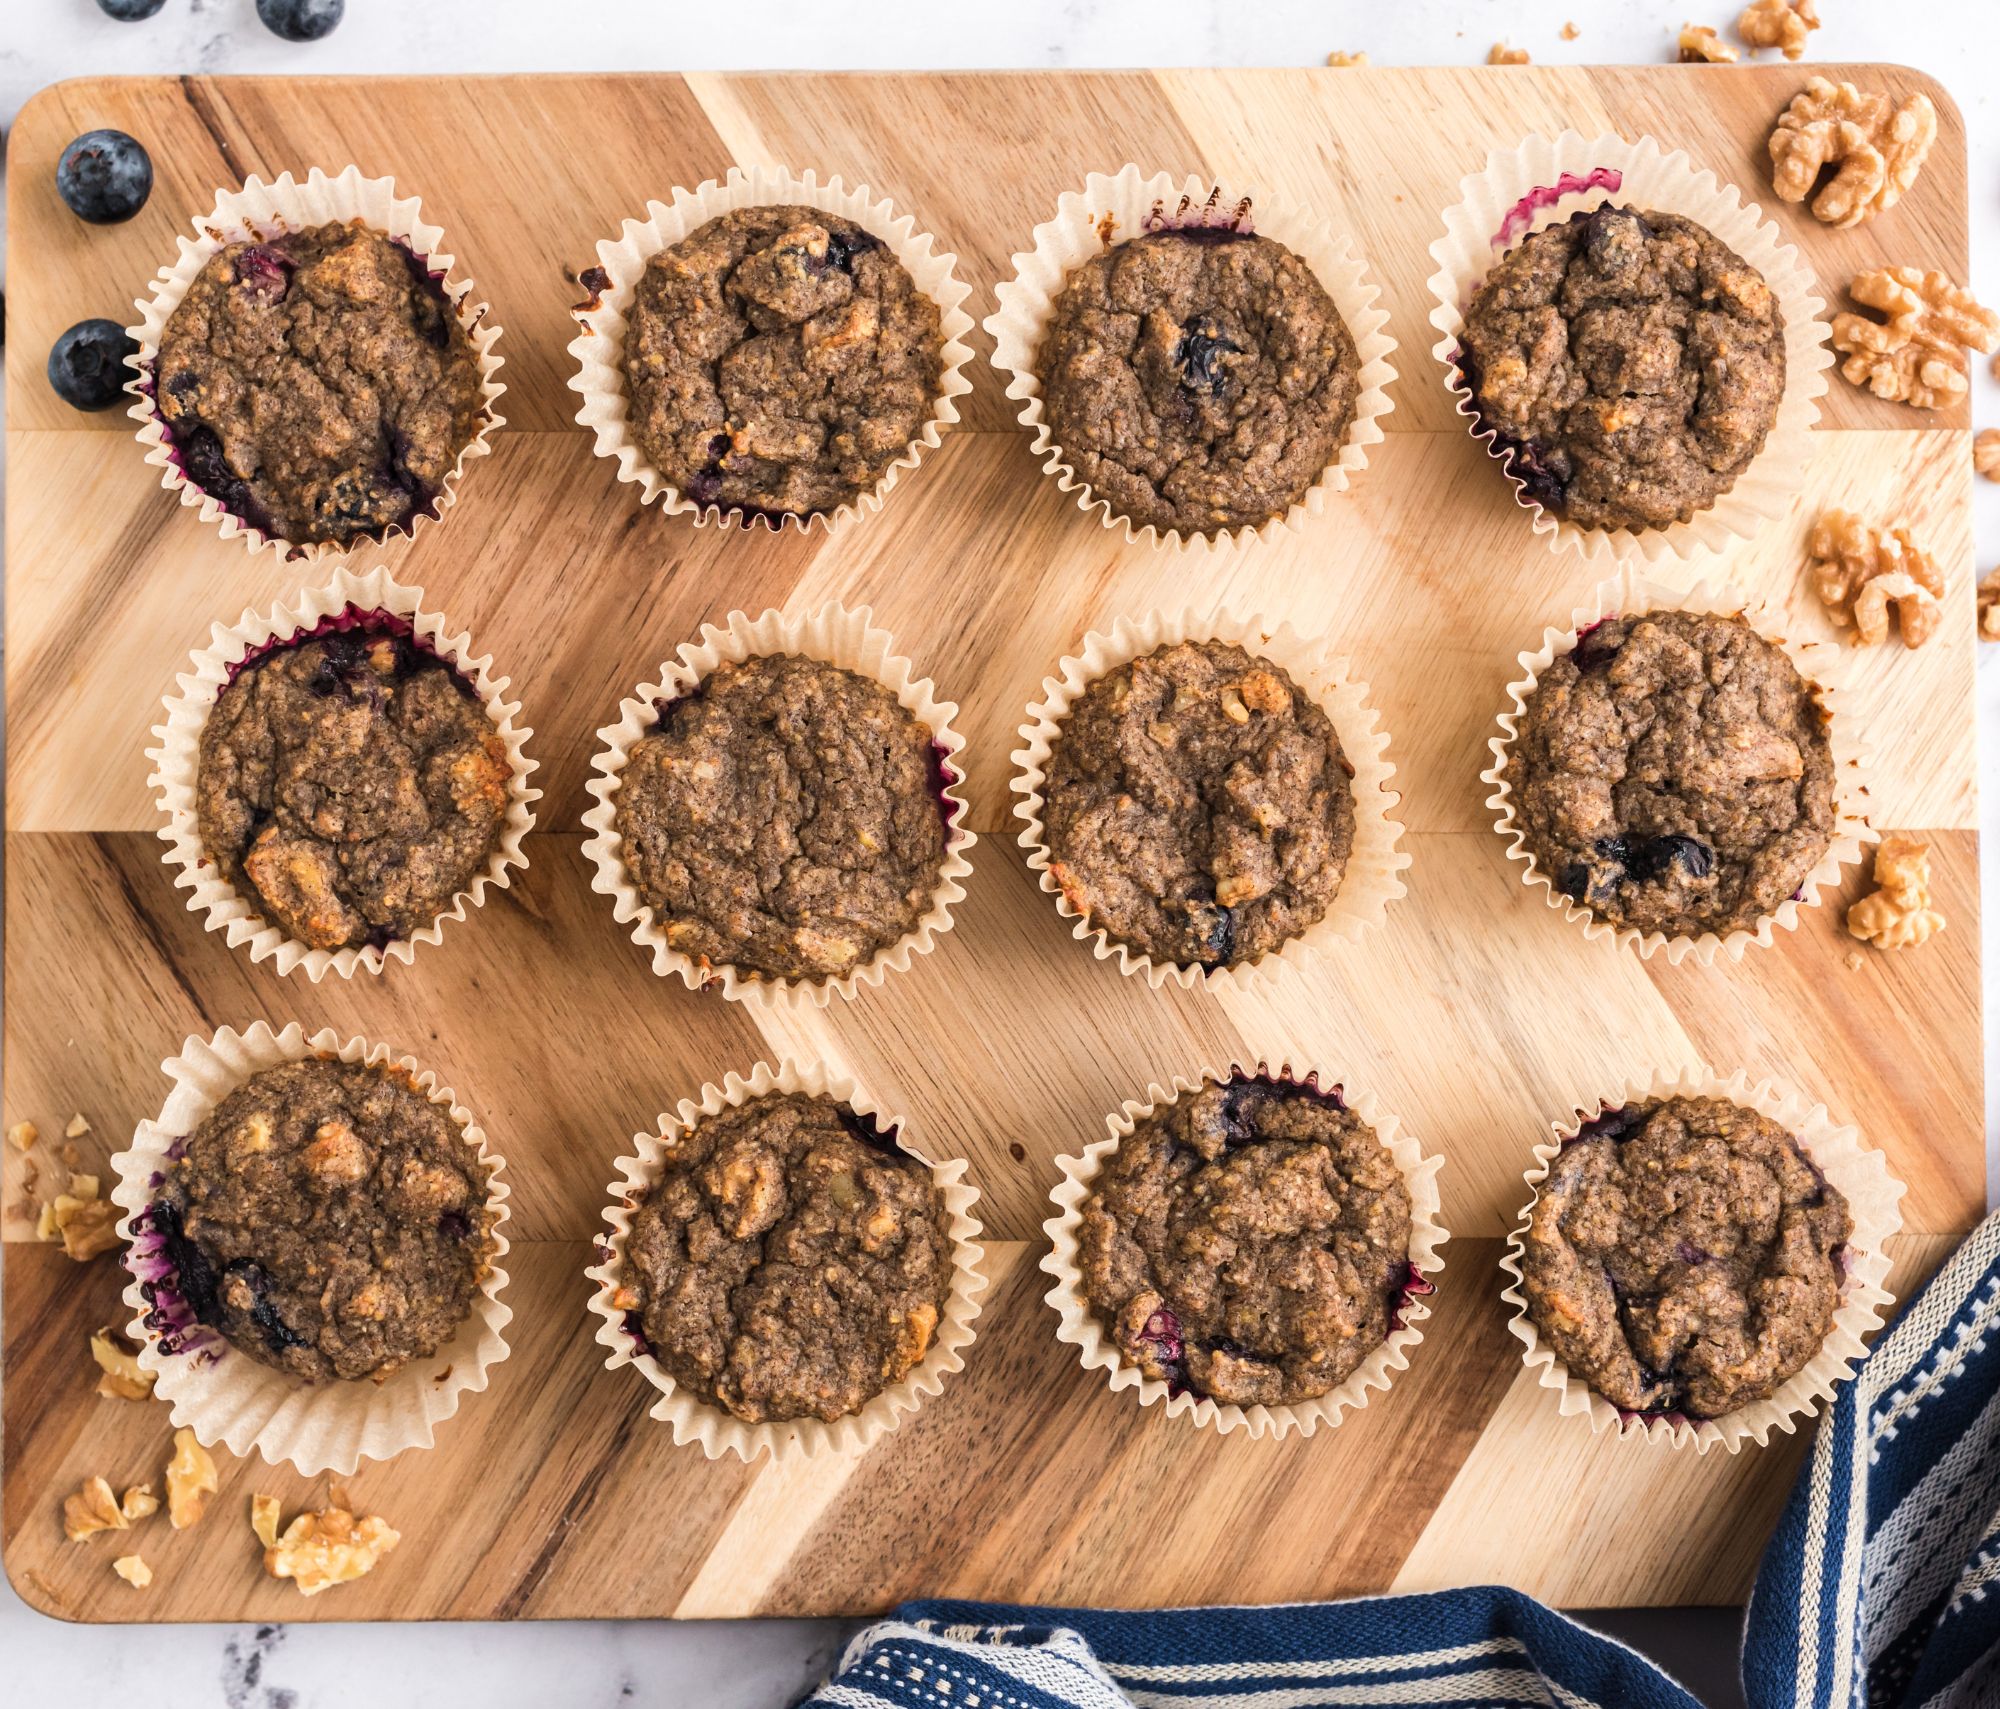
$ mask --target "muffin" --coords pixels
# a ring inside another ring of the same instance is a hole
[[[418,515],[435,515],[448,478],[480,429],[484,408],[480,361],[443,285],[407,246],[358,222],[330,223],[262,240],[227,244],[204,263],[163,325],[152,376],[154,400],[172,451],[188,479],[249,527],[291,544],[347,544],[410,528]]]
[[[872,489],[926,428],[940,385],[944,349],[938,308],[882,240],[851,220],[808,206],[739,207],[712,219],[647,261],[629,313],[623,357],[630,435],[665,480],[699,504],[755,516],[807,516],[836,509]]]
[[[1164,228],[1110,247],[1073,268],[1053,304],[1036,362],[1047,428],[1077,478],[1138,526],[1203,535],[1264,524],[1299,502],[1338,455],[1361,393],[1356,342],[1324,286],[1300,257],[1273,239],[1220,226]]]
[[[1787,377],[1783,327],[1777,300],[1761,275],[1700,224],[1676,214],[1607,205],[1535,232],[1487,273],[1464,316],[1458,359],[1481,426],[1492,431],[1527,499],[1582,528],[1647,530],[1689,520],[1728,491],[1758,453],[1777,416]]]
[[[351,606],[337,619],[254,653],[238,665],[202,725],[194,785],[197,831],[203,854],[221,876],[270,922],[313,950],[386,945],[430,925],[486,869],[504,829],[512,776],[507,748],[470,680],[413,635],[409,623],[383,611],[361,613]]]
[[[809,1418],[829,1422],[858,1412],[922,1361],[938,1328],[953,1277],[949,1221],[933,1172],[866,1116],[827,1096],[776,1091],[701,1118],[681,1136],[632,1214],[615,1306],[661,1368],[691,1394],[753,1425]]]
[[[1769,1397],[1811,1361],[1832,1328],[1842,1289],[1844,1248],[1854,1229],[1847,1202],[1779,1123],[1725,1098],[1677,1095],[1605,1111],[1564,1144],[1540,1186],[1525,1238],[1521,1270],[1528,1315],[1566,1368],[1611,1404],[1629,1413],[1717,1418]]]
[[[1162,646],[1088,683],[1061,723],[1045,769],[1043,820],[1050,870],[1071,906],[1116,940],[1159,961],[1215,969],[1255,960],[1317,923],[1338,891],[1355,841],[1354,773],[1328,716],[1281,667],[1228,641],[1189,640]]]
[[[1411,1196],[1396,1163],[1373,1129],[1346,1108],[1338,1093],[1275,1077],[1239,1073],[1184,1095],[1142,1121],[1108,1155],[1080,1208],[1076,1257],[1085,1304],[1122,1357],[1142,1373],[1182,1391],[1240,1406],[1296,1404],[1326,1394],[1348,1378],[1390,1334],[1410,1278]]]
[[[1605,619],[1584,631],[1571,651],[1552,660],[1526,698],[1502,773],[1526,850],[1559,893],[1616,925],[1679,938],[1750,930],[1794,896],[1831,846],[1835,817],[1834,769],[1825,708],[1785,652],[1737,616],[1667,610]]]
[[[719,665],[689,692],[658,704],[658,725],[632,744],[617,787],[614,820],[626,873],[670,947],[704,968],[726,966],[759,978],[818,982],[848,974],[914,930],[929,912],[946,860],[947,824],[940,759],[931,731],[880,682],[810,657],[775,653]]]
[[[494,1253],[488,1170],[464,1131],[399,1068],[310,1057],[261,1070],[232,1090],[172,1152],[148,1216],[182,1308],[244,1355],[307,1383],[370,1378],[378,1382],[450,1342],[472,1310]]]

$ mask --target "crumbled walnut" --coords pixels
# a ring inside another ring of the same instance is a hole
[[[24,1152],[30,1150],[35,1144],[39,1137],[38,1129],[32,1121],[23,1120],[8,1127],[7,1132],[8,1141],[17,1149]]]
[[[216,1492],[220,1486],[214,1460],[201,1445],[190,1428],[180,1427],[175,1433],[173,1454],[165,1472],[170,1522],[175,1531],[186,1529],[199,1522],[204,1510],[207,1496]]]
[[[1530,63],[1530,56],[1527,50],[1513,48],[1503,41],[1494,43],[1489,52],[1486,63],[1490,66],[1513,65],[1524,65]]]
[[[1571,41],[1578,39],[1581,32],[1573,21],[1565,21],[1559,33],[1562,40]]]
[[[140,1555],[132,1554],[115,1559],[112,1564],[115,1573],[133,1587],[143,1589],[149,1587],[153,1580],[152,1570]]]
[[[1366,51],[1351,53],[1336,50],[1327,56],[1326,64],[1330,67],[1344,68],[1351,67],[1367,67],[1370,62]]]
[[[122,1500],[115,1496],[108,1481],[100,1475],[89,1479],[64,1501],[63,1515],[65,1536],[72,1541],[81,1541],[105,1531],[128,1529],[132,1520],[148,1516],[157,1509],[157,1502],[147,1485],[139,1485],[127,1490]]]
[[[1847,912],[1847,927],[1852,935],[1884,950],[1918,946],[1945,928],[1945,917],[1932,906],[1928,845],[1910,838],[1887,835],[1877,849],[1874,866],[1875,891],[1860,899]]]
[[[154,1374],[143,1369],[137,1358],[137,1350],[112,1326],[92,1334],[89,1344],[91,1355],[101,1372],[96,1392],[102,1397],[135,1401],[149,1399],[153,1392]]]
[[[90,1124],[80,1112],[73,1115],[65,1127],[65,1137],[73,1141],[91,1132]]]
[[[115,1203],[99,1198],[99,1179],[94,1175],[71,1174],[68,1191],[59,1194],[43,1208],[37,1227],[37,1238],[46,1241],[60,1240],[67,1255],[80,1263],[119,1245],[116,1225],[120,1214]]]
[[[1712,28],[1689,23],[1683,25],[1678,38],[1678,60],[1683,63],[1735,63],[1740,57],[1736,49],[1724,42]]]
[[[1783,201],[1804,202],[1829,164],[1839,169],[1811,204],[1816,218],[1838,228],[1853,227],[1894,205],[1913,184],[1938,134],[1935,107],[1926,95],[1916,95],[1897,106],[1885,93],[1862,94],[1855,85],[1813,76],[1780,117],[1769,140],[1774,189]]]
[[[1877,529],[1849,512],[1834,510],[1823,514],[1809,538],[1810,570],[1816,590],[1836,625],[1855,625],[1857,642],[1873,646],[1886,639],[1891,603],[1908,647],[1921,646],[1936,630],[1944,587],[1943,576],[1934,558],[1914,542],[1907,528]]]
[[[1968,346],[1986,354],[2000,347],[2000,315],[1985,308],[1941,272],[1898,267],[1859,274],[1848,287],[1852,298],[1887,315],[1882,322],[1848,311],[1834,316],[1831,342],[1847,356],[1841,370],[1849,380],[1883,398],[1929,409],[1953,402],[1968,392]]]
[[[1737,30],[1743,40],[1755,49],[1779,47],[1787,59],[1798,60],[1804,52],[1808,34],[1820,25],[1815,0],[1753,0],[1738,17]]]
[[[149,1483],[130,1487],[121,1499],[121,1512],[128,1522],[149,1517],[158,1512],[160,1504]]]
[[[1978,585],[1978,628],[1981,639],[1988,641],[2000,641],[2000,567],[1985,577]]]
[[[1985,429],[1975,436],[1973,454],[1975,473],[1992,480],[2000,481],[2000,429]]]
[[[351,1511],[331,1505],[317,1512],[302,1512],[280,1533],[281,1508],[277,1499],[253,1494],[251,1508],[251,1526],[264,1546],[264,1569],[274,1578],[292,1578],[303,1595],[311,1596],[335,1584],[349,1582],[365,1574],[400,1541],[398,1534],[376,1515],[357,1520]]]

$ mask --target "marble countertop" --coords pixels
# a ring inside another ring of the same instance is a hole
[[[78,74],[186,72],[334,73],[632,69],[819,68],[1320,64],[1331,49],[1367,50],[1375,64],[1476,63],[1503,37],[1545,64],[1667,61],[1685,7],[1616,0],[1406,0],[1390,6],[1319,0],[1024,0],[983,9],[922,0],[835,7],[806,0],[733,0],[725,30],[689,0],[597,0],[587,11],[536,0],[348,0],[346,22],[324,43],[284,44],[258,24],[251,0],[169,0],[157,18],[130,26],[106,20],[92,0],[5,0],[0,50],[0,125],[40,86]],[[709,1709],[780,1709],[826,1673],[850,1627],[831,1621],[296,1627],[66,1627],[35,1614],[0,1586],[0,1647],[12,1702],[90,1704],[124,1695],[140,1680],[149,1703],[246,1709],[522,1703],[705,1705]],[[1938,75],[1957,96],[1968,125],[1973,187],[1973,282],[1993,301],[2000,282],[2000,107],[1984,74],[2000,48],[2000,11],[1987,0],[1942,0],[1923,8],[1821,0],[1826,26],[1811,39],[1812,58],[1908,62]],[[2000,969],[2000,789],[1985,799],[1986,966]],[[1980,659],[1982,752],[2000,737],[2000,647]],[[1981,483],[1976,520],[1981,568],[2000,562],[2000,485]],[[1992,1045],[1997,993],[1987,991],[1989,1134],[2000,1134],[2000,1059]],[[1978,419],[2000,425],[2000,393],[1983,362],[1974,365]],[[1717,0],[1693,11],[1721,28],[1741,0]],[[1639,1629],[1626,1634],[1680,1666],[1679,1634],[1663,1649]],[[1990,1198],[2000,1198],[2000,1159],[1989,1153]],[[1716,1624],[1707,1641],[1728,1644],[1734,1628]]]

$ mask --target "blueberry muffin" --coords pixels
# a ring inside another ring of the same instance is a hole
[[[1702,226],[1679,215],[1607,206],[1533,233],[1498,263],[1481,284],[1464,318],[1459,362],[1481,423],[1512,456],[1511,469],[1542,508],[1583,528],[1643,530],[1688,521],[1727,492],[1760,450],[1776,418],[1786,375],[1783,324],[1775,297],[1759,273]]]
[[[1226,228],[1166,228],[1112,246],[1073,269],[1054,303],[1036,363],[1048,428],[1076,477],[1136,525],[1205,535],[1264,523],[1300,501],[1338,454],[1360,396],[1360,362],[1354,339],[1326,290],[1301,258],[1272,239]]]
[[[1121,1356],[1140,1371],[1181,1391],[1239,1406],[1294,1404],[1326,1394],[1350,1376],[1392,1331],[1410,1280],[1411,1200],[1396,1163],[1373,1130],[1345,1107],[1337,1092],[1266,1075],[1237,1074],[1188,1094],[1144,1120],[1107,1157],[1079,1211],[1078,1260],[1085,1303]]]
[[[1852,1225],[1847,1203],[1782,1127],[1756,1112],[1721,1098],[1677,1096],[1605,1111],[1562,1147],[1539,1191],[1525,1240],[1522,1271],[1528,1314],[1566,1369],[1625,1413],[1717,1418],[1771,1396],[1814,1357],[1833,1325]]]
[[[347,544],[410,528],[417,515],[435,514],[446,482],[486,416],[478,357],[441,283],[407,246],[356,222],[327,224],[259,241],[227,244],[206,261],[163,327],[153,374],[155,403],[175,456],[189,480],[242,522],[288,544]]]
[[[1527,701],[1503,771],[1526,847],[1556,890],[1613,924],[1675,937],[1749,930],[1795,895],[1830,847],[1835,820],[1834,770],[1825,708],[1785,653],[1736,616],[1659,611],[1602,620],[1542,672]]]
[[[930,1169],[869,1118],[826,1096],[775,1092],[704,1117],[683,1135],[633,1213],[615,1302],[646,1349],[679,1386],[747,1423],[837,1419],[859,1411],[918,1364],[932,1345],[949,1293],[952,1265],[947,1212]]]
[[[1062,721],[1045,770],[1043,819],[1052,873],[1070,905],[1117,940],[1159,961],[1213,969],[1256,959],[1318,922],[1338,892],[1353,846],[1355,816],[1350,766],[1328,716],[1280,667],[1232,643],[1209,640],[1166,645],[1090,683]]]

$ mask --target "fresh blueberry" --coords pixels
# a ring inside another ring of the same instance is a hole
[[[1221,336],[1221,328],[1211,317],[1201,316],[1189,322],[1175,348],[1173,360],[1181,375],[1180,385],[1190,392],[1211,396],[1219,394],[1228,376],[1227,369],[1219,361],[1223,355],[1240,352],[1241,346]]]
[[[131,372],[126,359],[137,354],[138,346],[114,320],[94,319],[77,323],[62,334],[51,351],[47,365],[48,380],[58,396],[78,410],[102,410],[118,402]]]
[[[99,7],[108,17],[121,22],[136,22],[152,17],[162,9],[166,0],[97,0]]]
[[[284,39],[293,42],[308,42],[320,39],[331,33],[343,19],[345,0],[257,0],[258,15],[267,28]]]
[[[75,215],[93,224],[112,224],[128,220],[139,212],[148,199],[153,183],[153,170],[147,150],[130,135],[115,129],[95,129],[78,136],[62,151],[56,171],[56,186],[62,199]]]

